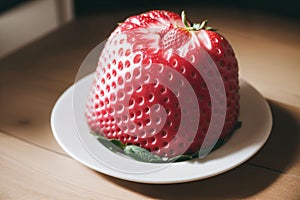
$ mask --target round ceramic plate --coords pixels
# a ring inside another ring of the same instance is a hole
[[[239,120],[242,121],[242,127],[236,131],[227,143],[204,158],[195,159],[188,161],[173,163],[149,163],[141,162],[125,157],[124,155],[115,153],[109,150],[96,140],[94,136],[90,134],[84,115],[85,107],[89,91],[94,75],[92,74],[77,82],[67,90],[64,93],[58,100],[53,109],[51,119],[51,124],[54,135],[61,147],[71,156],[83,164],[99,172],[122,179],[136,182],[164,184],[167,183],[177,183],[198,180],[214,176],[230,170],[246,161],[251,157],[263,146],[270,134],[272,125],[272,115],[268,104],[261,94],[251,86],[245,80],[240,80],[240,107],[241,107]]]

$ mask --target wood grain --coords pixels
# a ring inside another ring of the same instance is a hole
[[[272,133],[268,141],[258,154],[241,166],[225,174],[205,180],[190,183],[171,185],[152,185],[133,183],[102,175],[87,168],[69,157],[59,146],[53,137],[50,125],[50,119],[51,111],[57,99],[74,81],[78,70],[84,58],[96,45],[104,40],[114,28],[117,23],[133,13],[139,13],[144,10],[129,10],[116,13],[103,13],[78,19],[57,31],[11,55],[0,61],[0,145],[0,199],[135,199],[248,199],[300,199],[300,122],[300,56],[300,28],[299,23],[251,11],[244,11],[216,8],[218,12],[213,12],[208,8],[188,8],[187,11],[193,21],[197,21],[199,13],[210,21],[232,44],[238,57],[241,76],[253,85],[267,98],[272,110],[274,123]],[[179,7],[174,9],[174,11],[180,11]]]
[[[20,198],[32,199],[30,198],[43,199],[47,198],[54,199],[69,199],[73,197],[77,199],[122,199],[122,197],[110,192],[116,190],[120,192],[124,198],[136,199],[140,196],[127,193],[125,189],[108,182],[109,183],[102,183],[102,176],[87,168],[70,158],[32,145],[8,135],[1,133],[0,136],[1,145],[0,149],[1,155],[1,171],[6,173],[1,173],[1,190],[2,194],[1,198],[6,199],[16,199]]]
[[[230,199],[235,198],[258,199],[296,199],[300,196],[300,192],[298,189],[300,177],[275,172],[247,164],[242,165],[237,169],[210,179],[190,183],[170,185],[161,185],[141,184],[124,181],[97,173],[87,168],[70,158],[32,145],[6,134],[0,133],[0,140],[1,144],[0,149],[1,155],[0,171],[6,173],[1,173],[0,178],[1,198],[4,199],[69,199],[138,199],[153,198],[164,199],[168,198],[173,199],[197,199],[201,198],[210,199]]]

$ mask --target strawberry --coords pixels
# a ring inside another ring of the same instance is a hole
[[[239,98],[238,65],[233,49],[225,38],[207,25],[207,20],[200,24],[191,24],[186,20],[184,12],[181,17],[177,14],[167,11],[154,10],[140,15],[129,17],[115,29],[108,39],[99,59],[96,75],[91,91],[86,111],[86,118],[91,131],[109,139],[117,139],[127,145],[136,145],[146,149],[152,153],[164,157],[172,157],[184,154],[193,154],[201,148],[212,148],[216,143],[216,139],[223,140],[229,137],[237,122],[239,111]],[[214,133],[208,135],[209,131]]]

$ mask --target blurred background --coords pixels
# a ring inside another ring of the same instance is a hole
[[[167,9],[175,6],[182,9],[186,6],[209,7],[211,13],[216,12],[214,9],[224,8],[237,10],[241,12],[257,11],[299,22],[300,16],[300,0],[246,0],[242,1],[236,0],[227,1],[217,0],[212,0],[208,1],[202,0],[194,1],[196,0],[174,0],[170,1],[156,0],[107,0],[103,1],[97,0],[0,0],[0,59],[12,53],[22,47],[38,39],[73,20],[88,15],[92,15],[110,12],[115,12],[133,9],[141,12],[153,9]]]

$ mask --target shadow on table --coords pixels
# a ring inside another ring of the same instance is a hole
[[[300,136],[300,112],[296,113],[294,107],[290,106],[274,101],[268,101],[272,111],[273,121],[273,126],[271,135],[267,142],[258,154],[248,161],[249,163],[261,166],[268,168],[273,169],[280,172],[285,172],[294,164],[295,158],[300,156],[296,154],[299,152]]]
[[[281,172],[286,171],[293,162],[296,156],[297,148],[297,144],[299,140],[299,133],[300,127],[299,123],[291,113],[292,108],[273,101],[269,101],[273,115],[273,126],[272,133],[266,144],[254,157],[244,164],[233,170],[221,175],[207,179],[188,183],[161,185],[142,184],[130,182],[106,176],[105,176],[109,181],[133,191],[151,198],[168,199],[200,199],[198,198],[213,199],[240,198],[252,196],[268,187],[280,176]],[[178,177],[182,172],[178,172]]]

